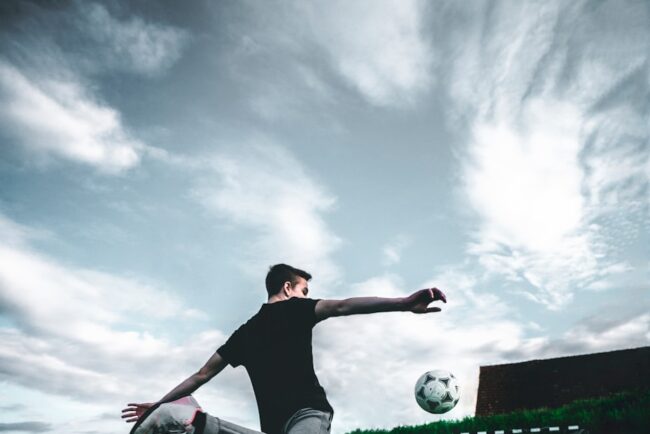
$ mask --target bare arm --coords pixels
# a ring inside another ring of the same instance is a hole
[[[228,365],[227,363],[216,351],[200,370],[189,377],[173,389],[157,402],[169,402],[191,394],[192,393],[215,376]]]
[[[437,312],[441,310],[439,307],[427,307],[431,302],[440,300],[446,303],[446,297],[438,288],[428,288],[417,291],[407,297],[388,298],[378,297],[357,297],[340,300],[321,300],[315,305],[315,310],[317,321],[321,321],[334,316],[344,316],[358,314],[365,314],[382,312],[403,311],[408,311],[416,313],[422,313]]]
[[[159,403],[170,402],[189,395],[215,376],[226,367],[228,364],[216,351],[198,372],[193,374],[173,389],[158,401],[154,403],[129,403],[127,408],[122,410],[122,417],[127,422],[135,422],[144,414],[147,409]]]

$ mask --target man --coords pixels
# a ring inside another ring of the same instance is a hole
[[[440,300],[446,303],[445,295],[438,288],[422,289],[405,298],[360,297],[339,300],[309,299],[308,281],[313,277],[305,271],[283,264],[271,266],[266,278],[268,300],[253,317],[235,331],[229,338],[210,358],[200,370],[185,380],[156,403],[129,404],[122,412],[126,422],[138,421],[132,430],[132,434],[144,434],[168,432],[180,432],[192,434],[259,434],[259,432],[242,427],[200,411],[193,407],[172,402],[192,393],[220,372],[229,364],[235,367],[243,365],[249,374],[257,402],[262,432],[269,434],[328,434],[334,412],[314,372],[312,354],[312,328],[318,323],[330,317],[393,311],[408,311],[416,313],[439,312],[439,307],[429,307],[429,303]]]

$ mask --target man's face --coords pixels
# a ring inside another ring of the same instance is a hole
[[[301,277],[297,277],[298,281],[292,288],[289,284],[288,296],[289,298],[293,297],[302,298],[306,298],[308,294],[309,289],[307,280]]]

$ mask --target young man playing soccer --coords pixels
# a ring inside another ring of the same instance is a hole
[[[181,383],[156,403],[129,404],[122,412],[127,423],[137,421],[131,432],[137,434],[179,433],[196,434],[259,434],[259,432],[242,427],[203,412],[192,406],[171,403],[188,396],[216,375],[228,365],[245,367],[251,380],[257,402],[262,432],[268,434],[328,434],[334,412],[314,372],[312,353],[312,329],[317,323],[330,317],[396,311],[408,311],[416,313],[439,312],[439,307],[428,307],[430,303],[439,300],[446,303],[445,295],[437,288],[423,289],[403,298],[357,297],[341,300],[307,299],[310,274],[285,264],[271,266],[266,278],[268,302],[263,304],[258,312],[235,331],[223,345],[219,347],[201,369]]]

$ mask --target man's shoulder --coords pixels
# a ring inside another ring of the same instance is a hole
[[[302,311],[311,311],[315,310],[315,306],[320,299],[319,299],[293,297],[287,300],[289,306],[297,310]]]
[[[316,299],[304,297],[304,298],[297,297],[293,297],[288,300],[289,301],[293,301],[294,303],[307,304],[315,304],[321,299]]]

